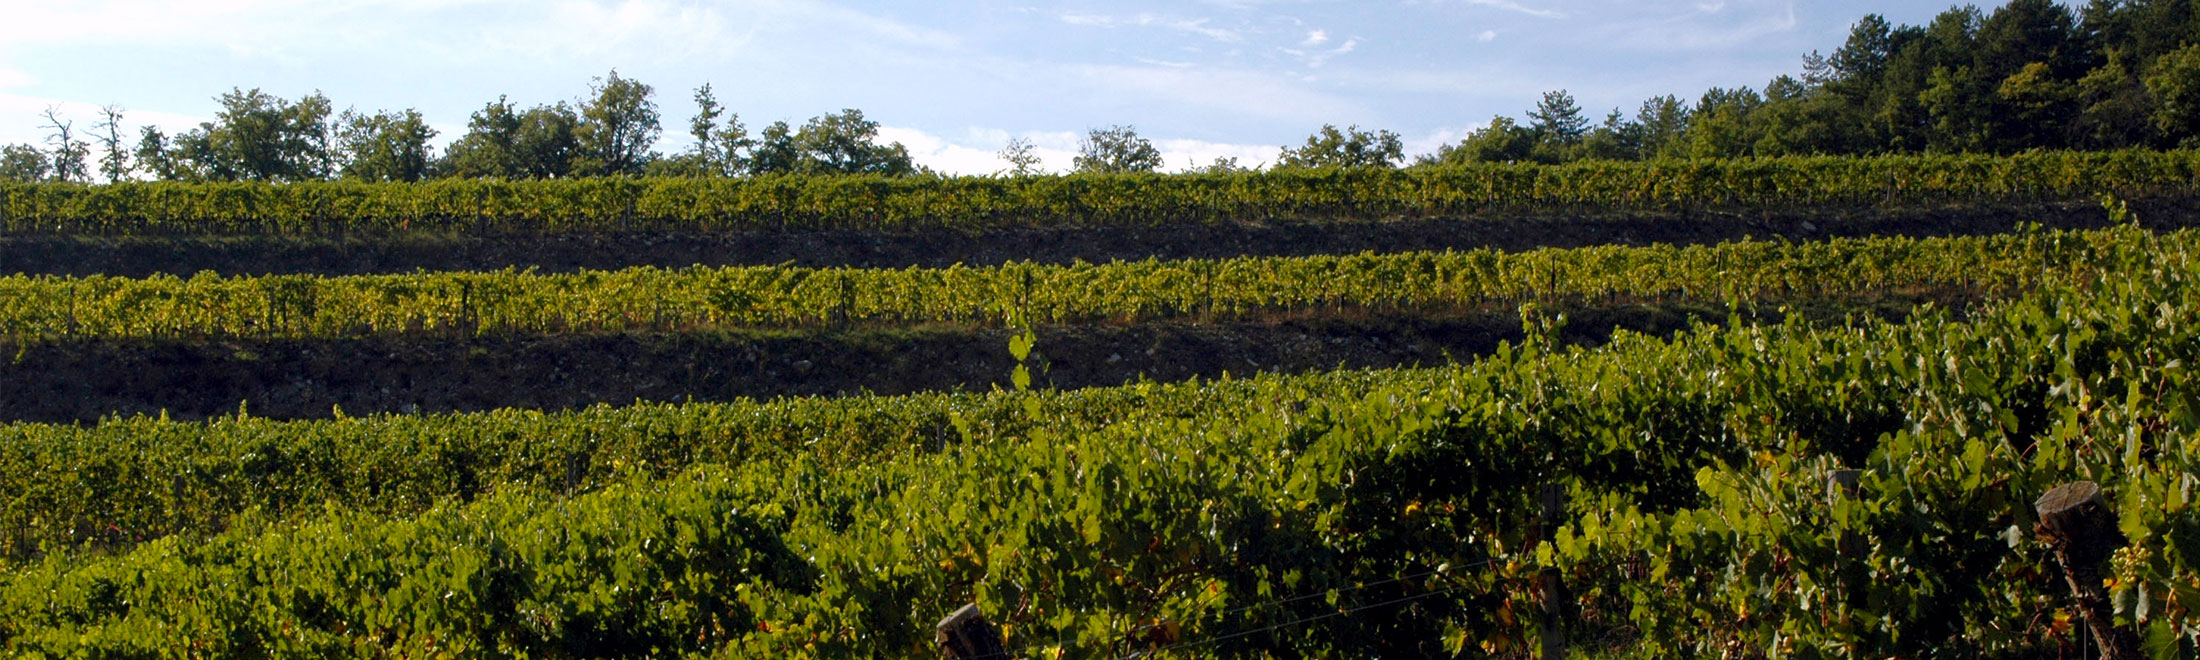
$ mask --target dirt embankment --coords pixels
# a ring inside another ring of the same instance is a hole
[[[506,407],[554,409],[648,401],[721,401],[741,397],[882,393],[1006,387],[1013,363],[1004,330],[932,327],[657,335],[574,335],[501,338],[398,337],[365,340],[167,343],[90,342],[32,347],[0,365],[0,421],[86,422],[108,415],[167,413],[187,419],[234,413],[242,403],[255,417],[326,418],[337,405],[347,413],[469,411]],[[1438,318],[1368,317],[1340,314],[1232,324],[1180,323],[1049,328],[1039,331],[1040,386],[1062,388],[1114,385],[1145,378],[1166,381],[1233,374],[1441,364],[1482,354],[1522,337],[1518,314],[1493,312]],[[1661,334],[1687,327],[1691,318],[1723,323],[1727,312],[1716,307],[1623,305],[1568,310],[1565,341],[1599,344],[1616,328]],[[1923,299],[1960,308],[1964,299],[1931,295],[1863,304],[1798,305],[1796,311],[1816,320],[1836,320],[1851,312],[1899,319]]]
[[[902,232],[837,231],[469,236],[437,235],[288,237],[107,238],[74,236],[0,236],[0,273],[136,276],[162,273],[186,276],[205,270],[228,274],[305,273],[332,275],[447,270],[539,269],[550,272],[647,266],[667,267],[786,264],[809,266],[899,267],[997,264],[1010,261],[1065,262],[1296,255],[1486,248],[1513,250],[1613,244],[1699,244],[1753,237],[1804,240],[1841,236],[1898,235],[1910,236],[1969,235],[2005,232],[2024,221],[2056,228],[2100,227],[2109,223],[2108,214],[2093,201],[1897,209],[1814,208],[1779,211],[1622,214],[1589,217],[1559,214],[1337,222],[1274,221],[1140,227],[1017,229],[971,232],[937,229]],[[2165,228],[2200,225],[2200,198],[2134,201],[2132,207],[2147,226]]]

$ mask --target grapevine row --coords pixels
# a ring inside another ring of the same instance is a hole
[[[850,323],[1011,325],[1020,322],[1062,324],[1240,317],[1341,308],[1426,312],[1512,307],[1522,302],[1647,301],[1869,296],[1903,288],[1958,287],[1981,293],[2003,293],[2031,285],[2049,269],[2078,267],[2133,238],[2101,232],[2026,232],[1988,237],[1843,239],[1799,244],[1745,241],[1709,246],[1596,247],[1508,253],[1491,250],[1383,255],[1284,257],[897,270],[748,267],[627,270],[550,275],[519,271],[356,276],[157,276],[153,278],[0,276],[0,337],[20,343],[76,339],[350,338],[415,333],[474,335],[698,330],[743,327],[810,327]]]
[[[1511,164],[1354,170],[1290,170],[1260,173],[1079,175],[1005,178],[959,177],[768,176],[739,179],[450,180],[420,183],[125,183],[101,186],[0,183],[0,234],[245,235],[368,232],[457,231],[475,235],[501,233],[841,229],[886,230],[1052,226],[1131,226],[1291,218],[1316,219],[1470,215],[1487,211],[1640,211],[2070,201],[2110,192],[2128,198],[2187,196],[2200,187],[2200,151],[2120,151],[2116,152],[2030,152],[2013,155],[1909,155],[1632,162],[1587,162],[1558,166]]]
[[[2040,569],[2025,502],[2049,483],[2093,478],[2116,496],[2133,549],[2118,557],[2113,584],[2164,656],[2193,653],[2200,518],[2188,513],[2200,455],[2200,386],[2187,369],[2200,355],[2200,288],[2188,243],[2123,229],[2102,248],[2103,268],[2055,276],[2024,297],[1975,310],[1962,321],[1931,312],[1903,324],[1697,328],[1668,340],[1623,334],[1599,349],[1556,347],[1549,326],[1475,364],[1371,379],[1362,392],[1295,392],[1278,379],[1247,385],[1253,396],[1212,413],[1131,415],[1085,425],[1029,427],[1005,436],[848,463],[799,454],[623,481],[570,498],[525,484],[416,515],[382,516],[334,503],[287,522],[241,518],[205,542],[156,541],[116,555],[57,552],[0,576],[0,644],[19,654],[77,651],[153,655],[191,638],[209,655],[547,654],[585,649],[719,657],[902,657],[930,652],[930,624],[959,603],[977,601],[1029,657],[1108,657],[1255,630],[1195,656],[1419,657],[1520,652],[1532,638],[1544,568],[1560,569],[1602,626],[1643,631],[1651,650],[1691,654],[1950,657],[2051,654],[2064,584]],[[1567,486],[1576,512],[1554,538],[1532,539],[1535,485]],[[1822,472],[1838,465],[1868,470],[1854,506],[1824,507]],[[1319,615],[1411,597],[1413,604],[1362,618]],[[1828,538],[1848,532],[1869,541],[1860,557],[1830,552]],[[1612,567],[1646,560],[1644,576]],[[1830,589],[1844,570],[1860,579]]]

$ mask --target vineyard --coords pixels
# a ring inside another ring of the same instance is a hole
[[[178,389],[72,421],[0,423],[0,648],[17,657],[503,657],[934,658],[936,623],[967,603],[983,613],[1007,658],[1534,657],[1566,643],[1576,657],[2078,657],[2120,643],[2150,658],[2200,655],[2200,236],[2188,218],[2133,217],[2120,202],[2100,203],[2095,230],[2006,218],[2006,232],[1715,241],[1704,243],[929,266],[652,266],[284,275],[229,271],[137,276],[0,273],[0,348],[14,355],[6,421],[36,417],[37,392],[77,392],[85,373],[52,355],[102,355]],[[2200,198],[2200,160],[2192,152],[2040,153],[1119,177],[0,186],[7,237],[199,237],[411,233],[833,232],[996,231],[1000,226],[1084,226],[1109,231],[1280,218],[1341,224],[1500,207],[1577,214],[1602,223],[1676,208],[2074,203],[2108,195],[2173,201]],[[424,400],[428,378],[377,370],[380,353],[417,353],[448,369],[497,361],[546,365],[473,378],[484,405],[299,406],[330,389],[377,389],[382,401]],[[2049,489],[2082,480],[2100,488],[2116,547],[2096,558],[2041,536]],[[899,393],[886,366],[833,358],[860,343],[917,369],[962,369],[927,336],[960,337],[988,354],[984,381]],[[631,342],[735,347],[676,354],[687,368],[788,387],[762,396],[732,396],[664,372],[664,358],[602,358],[585,347]],[[672,383],[642,397],[527,408],[527,391],[560,386],[531,374],[603,370],[593,382]],[[207,373],[253,363],[268,392],[202,416],[188,402],[219,387]],[[333,350],[361,373],[335,382],[266,357]],[[797,396],[805,378],[869,384],[842,396]],[[1260,365],[1213,359],[1261,348],[1292,354]],[[734,359],[760,345],[818,352]],[[1114,332],[1145,338],[1141,346],[1096,343]]]

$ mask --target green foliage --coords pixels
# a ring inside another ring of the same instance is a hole
[[[51,164],[46,155],[34,145],[14,144],[0,148],[0,181],[9,181],[25,183],[35,183],[48,181]]]
[[[1243,318],[1340,309],[1419,314],[1505,309],[1522,302],[1577,304],[1702,300],[1715,295],[1756,299],[1873,299],[1895,291],[1931,289],[1984,295],[2035,286],[2047,268],[2086,267],[2099,245],[2121,240],[2104,233],[2074,233],[2043,242],[2024,236],[1844,239],[1802,244],[1748,241],[1708,246],[1658,246],[1263,258],[893,270],[748,267],[625,270],[551,274],[515,271],[355,276],[156,276],[151,278],[0,276],[0,342],[16,344],[87,339],[185,341],[231,338],[348,338],[405,334],[492,335],[701,330],[744,327],[815,327],[856,322],[887,324],[946,323],[1013,327],[1029,324],[1133,322],[1189,318]]]
[[[2200,145],[2200,44],[2195,44],[2164,55],[2154,63],[2153,71],[2145,77],[2146,88],[2158,102],[2154,115],[2155,124],[2165,138],[2187,145]]]
[[[1237,393],[1190,406],[1198,387],[1141,385],[1107,390],[1117,414],[1082,422],[1042,423],[994,434],[949,415],[961,443],[852,461],[792,452],[650,480],[636,473],[570,498],[521,481],[482,488],[491,494],[390,519],[340,503],[261,522],[246,514],[204,540],[166,539],[115,552],[53,551],[0,577],[0,644],[17,654],[156,653],[201,638],[213,653],[555,655],[910,656],[929,652],[931,623],[958,604],[977,601],[1028,656],[1110,657],[1226,638],[1228,643],[1173,650],[1214,657],[1414,657],[1519,653],[1533,643],[1542,570],[1556,567],[1576,592],[1586,625],[1637,629],[1646,653],[1802,657],[2051,656],[2067,638],[2066,585],[2042,565],[2043,548],[2029,538],[2031,498],[2052,484],[2085,477],[2108,489],[2131,543],[2110,571],[2121,616],[2168,658],[2193,652],[2200,521],[2190,514],[2200,390],[2188,376],[2200,321],[2189,239],[2124,228],[2102,237],[2022,232],[2018,239],[2095,254],[2021,298],[1954,315],[1927,313],[1907,323],[1698,327],[1663,340],[1623,333],[1599,348],[1559,348],[1542,331],[1472,364],[1309,387],[1295,378],[1219,384]],[[1552,482],[1567,487],[1575,514],[1554,536],[1532,536],[1535,490]],[[1866,470],[1857,499],[1827,503],[1823,474],[1841,466]],[[1860,554],[1842,554],[1840,536],[1862,539]],[[1338,611],[1388,603],[1359,617]]]
[[[561,178],[573,173],[579,153],[576,132],[580,119],[565,103],[537,106],[522,112],[514,112],[514,106],[501,97],[472,115],[467,133],[453,142],[436,166],[440,177],[519,179],[532,178]]]
[[[428,176],[432,158],[428,141],[436,135],[417,110],[409,109],[401,113],[387,112],[365,115],[347,111],[338,118],[337,138],[343,164],[340,173],[344,178],[368,181],[420,181]]]
[[[555,232],[962,228],[1050,226],[1137,226],[1275,218],[1316,219],[1464,215],[1496,210],[1570,211],[1752,209],[1804,206],[1866,206],[2083,199],[2107,190],[2127,199],[2187,195],[2200,186],[2200,151],[2032,152],[2007,156],[1790,157],[1778,159],[1579,163],[1561,166],[1483,164],[1379,170],[1308,170],[1163,176],[1150,174],[987,177],[764,176],[744,179],[597,179],[562,181],[434,181],[415,184],[303,183],[282,185],[143,183],[91,186],[0,183],[0,233],[38,233],[207,235],[454,231],[478,234]],[[753,158],[754,167],[796,167],[791,136],[777,123],[766,129]],[[537,164],[556,164],[546,151]],[[469,149],[453,145],[453,159]]]
[[[829,114],[813,118],[804,124],[791,138],[793,148],[802,156],[795,171],[806,174],[905,176],[916,172],[916,167],[906,148],[897,142],[884,145],[877,145],[878,123],[867,119],[860,110],[846,109],[838,114]]]
[[[656,105],[651,98],[653,90],[649,85],[621,76],[614,69],[605,77],[596,79],[591,88],[592,96],[580,105],[578,123],[572,128],[575,150],[575,173],[584,176],[641,175],[653,154],[651,148],[662,129]]]
[[[1138,135],[1132,126],[1115,125],[1105,129],[1093,128],[1080,143],[1080,154],[1073,159],[1073,171],[1089,173],[1135,173],[1152,172],[1164,166],[1163,157],[1150,141]]]
[[[1369,132],[1360,130],[1356,124],[1340,132],[1335,126],[1325,124],[1320,131],[1308,138],[1305,144],[1296,149],[1285,147],[1279,155],[1275,167],[1280,168],[1321,168],[1328,167],[1349,168],[1372,167],[1387,168],[1402,164],[1405,158],[1401,138],[1395,133],[1388,131]]]
[[[222,107],[214,120],[170,141],[149,127],[140,146],[140,162],[151,162],[154,173],[162,178],[192,181],[230,181],[293,182],[325,179],[333,173],[334,151],[329,123],[333,108],[329,100],[318,92],[293,102],[257,90],[238,89],[217,98]]]

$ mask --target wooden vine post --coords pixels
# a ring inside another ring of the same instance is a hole
[[[972,603],[960,608],[938,623],[935,629],[935,642],[948,660],[1006,660],[1010,657],[1004,648],[998,630],[986,620],[976,604]]]
[[[2036,532],[2057,558],[2089,629],[2102,648],[2103,658],[2110,660],[2136,660],[2141,657],[2137,637],[2131,630],[2116,626],[2100,570],[2101,563],[2126,542],[2098,485],[2087,480],[2057,486],[2034,502],[2039,519]]]
[[[1541,629],[1542,651],[1541,656],[1547,660],[1562,660],[1567,657],[1567,641],[1565,635],[1565,620],[1569,613],[1571,601],[1558,568],[1546,568],[1541,575],[1545,604]],[[1555,484],[1542,485],[1539,493],[1542,512],[1540,523],[1541,540],[1555,543],[1557,527],[1564,514],[1566,493],[1564,486]]]

